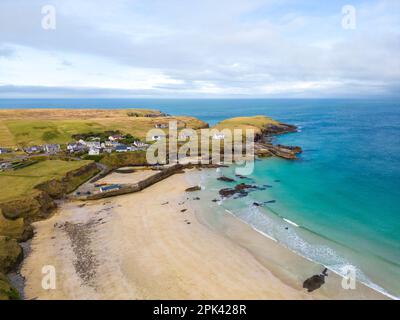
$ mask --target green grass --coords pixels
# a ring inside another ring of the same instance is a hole
[[[4,124],[9,130],[9,132],[13,135],[15,143],[22,146],[35,145],[39,145],[45,143],[67,143],[72,140],[71,136],[78,133],[97,132],[101,132],[105,130],[105,127],[98,123],[87,120],[5,120]]]
[[[45,160],[24,168],[14,171],[6,171],[0,173],[0,184],[2,188],[0,195],[0,201],[5,201],[17,199],[34,191],[35,186],[46,181],[56,178],[62,178],[67,173],[77,169],[92,162],[93,161],[73,161],[51,160]]]
[[[268,117],[264,116],[252,116],[248,117],[238,117],[225,120],[217,124],[214,128],[219,130],[228,129],[230,130],[235,129],[254,129],[255,133],[259,133],[265,126],[270,125],[279,125],[279,122]]]

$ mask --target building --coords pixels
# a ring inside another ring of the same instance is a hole
[[[3,154],[11,152],[11,150],[6,148],[0,148],[0,154]]]
[[[109,185],[100,187],[100,192],[107,192],[119,190],[121,187],[121,185],[115,184],[111,184],[113,185]]]
[[[25,152],[29,154],[35,154],[40,153],[44,151],[44,147],[42,146],[30,146],[32,147],[28,147],[24,149]]]
[[[86,145],[79,143],[69,143],[67,146],[67,150],[71,153],[75,153],[82,152],[86,151],[88,149]]]
[[[119,145],[115,148],[116,153],[117,152],[125,152],[129,151],[129,150],[128,146],[121,144]]]
[[[100,153],[100,148],[89,148],[88,155],[92,156],[97,155],[101,154]]]
[[[118,141],[122,139],[123,137],[124,136],[117,134],[119,135],[112,135],[108,137],[108,140],[111,141]]]
[[[56,144],[48,144],[44,146],[44,151],[47,153],[51,154],[55,154],[59,152],[60,152],[61,148],[60,149],[60,145]]]
[[[168,128],[168,124],[158,123],[160,124],[155,124],[155,128],[164,129]]]
[[[85,141],[85,145],[90,149],[91,148],[95,148],[99,149],[101,148],[101,144],[100,141]]]

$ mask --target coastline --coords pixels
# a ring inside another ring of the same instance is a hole
[[[183,192],[189,185],[186,173],[172,176],[138,193],[89,202],[69,202],[62,205],[52,217],[34,224],[36,232],[31,245],[31,252],[22,265],[21,272],[26,279],[25,294],[26,299],[350,299],[385,299],[386,297],[360,284],[355,291],[338,288],[341,278],[331,272],[325,285],[310,294],[302,287],[302,280],[281,266],[291,264],[297,268],[302,268],[311,275],[321,271],[320,266],[301,257],[258,233],[243,222],[227,214],[223,218],[222,232],[207,224],[206,213],[199,206],[200,201],[194,199],[193,194]],[[54,265],[57,276],[57,290],[43,290],[41,286],[42,276],[41,270],[44,265]]]

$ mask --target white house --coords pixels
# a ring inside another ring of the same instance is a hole
[[[0,154],[3,154],[11,152],[10,151],[10,149],[4,148],[0,148]]]
[[[133,145],[136,147],[140,149],[147,148],[148,146],[149,145],[145,143],[140,141],[135,141],[134,140]]]
[[[51,154],[55,154],[59,152],[60,152],[61,149],[59,144],[48,144],[44,146],[44,151],[47,153]]]
[[[89,150],[88,155],[98,155],[100,154],[100,150],[99,148],[91,147]]]
[[[156,124],[155,127],[156,128],[163,129],[168,128],[168,124],[158,123],[160,124]]]
[[[109,136],[108,139],[110,141],[117,141],[122,139],[124,137],[121,135],[111,135],[113,136]]]
[[[213,139],[216,140],[223,140],[225,137],[226,136],[222,133],[217,133],[213,135]]]
[[[95,148],[99,149],[101,148],[101,144],[100,141],[87,141],[86,144],[87,147],[90,148]]]

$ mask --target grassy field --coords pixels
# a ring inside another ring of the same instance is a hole
[[[206,127],[205,123],[193,117],[176,116],[145,117],[146,114],[160,114],[159,111],[143,109],[109,110],[81,110],[51,109],[30,109],[28,110],[0,110],[0,147],[7,146],[25,146],[49,143],[57,143],[64,144],[73,140],[71,135],[83,133],[98,133],[111,130],[118,130],[125,134],[130,134],[139,138],[144,139],[148,130],[153,129],[156,124],[165,123],[176,120],[179,128],[191,128],[196,129]]]
[[[36,185],[54,178],[61,178],[67,173],[90,163],[92,161],[73,161],[51,160],[45,160],[47,161],[42,161],[28,167],[19,170],[13,171],[0,172],[0,185],[3,186],[2,191],[0,194],[0,202],[16,199],[31,192]]]
[[[261,116],[239,117],[233,118],[225,120],[217,124],[214,128],[219,130],[226,129],[254,129],[256,133],[261,133],[261,130],[268,125],[279,125],[279,122],[268,117],[259,115]]]

